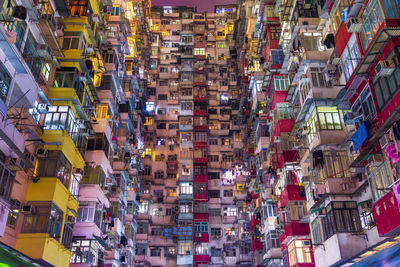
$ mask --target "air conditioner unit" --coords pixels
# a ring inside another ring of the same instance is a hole
[[[48,155],[48,150],[43,148],[38,148],[35,153],[38,158],[46,158]]]
[[[14,158],[8,157],[6,161],[6,164],[5,164],[8,169],[12,171],[21,171],[23,170],[25,166],[25,162],[20,158]]]
[[[348,32],[361,32],[363,29],[363,22],[361,18],[350,18],[346,25],[347,27]]]
[[[23,213],[32,214],[36,213],[36,207],[32,205],[23,205],[21,211]]]
[[[88,44],[85,49],[85,53],[89,53],[88,54],[96,52],[94,50],[94,48],[93,44]]]
[[[38,104],[38,105],[37,109],[40,114],[43,114],[48,113],[49,109],[49,106],[46,104]]]
[[[277,136],[275,137],[274,138],[274,143],[278,143],[281,142],[280,138],[281,137]]]
[[[10,204],[11,208],[19,209],[21,206],[21,202],[19,200],[15,199],[10,199]]]
[[[383,154],[379,153],[375,154],[369,159],[369,164],[373,166],[377,166],[381,165],[384,161],[384,157]]]
[[[107,186],[111,186],[115,184],[115,180],[113,178],[107,177],[105,183]]]
[[[389,134],[384,134],[379,140],[380,145],[383,150],[386,146],[387,146],[392,143],[392,141]]]
[[[308,134],[310,130],[308,126],[303,126],[302,131],[303,136],[304,134]]]
[[[92,18],[93,22],[99,22],[99,15],[97,14],[92,14]]]
[[[36,157],[29,152],[30,151],[25,150],[25,153],[24,154],[26,159],[34,166],[36,161]]]
[[[348,125],[355,124],[356,121],[361,120],[363,119],[363,115],[357,112],[346,112],[348,113],[344,114],[343,121],[344,119],[344,123]]]
[[[54,32],[56,37],[58,38],[64,36],[64,26],[62,25],[58,25],[56,31]]]
[[[378,63],[375,67],[376,75],[380,77],[381,76],[388,76],[392,74],[395,69],[395,64],[393,60],[382,60],[378,62]]]

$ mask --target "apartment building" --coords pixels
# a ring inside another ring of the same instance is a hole
[[[147,89],[144,120],[145,129],[143,133],[144,145],[141,193],[138,221],[136,264],[142,266],[244,266],[250,266],[246,195],[245,187],[246,175],[243,163],[243,130],[237,118],[239,111],[240,89],[237,75],[235,31],[236,5],[216,6],[216,13],[198,13],[193,8],[183,7],[153,7],[151,14],[151,53],[149,65],[149,83]]]
[[[114,0],[73,1],[48,0],[44,1],[7,1],[0,5],[0,263],[16,266],[328,266],[378,266],[384,262],[391,266],[398,265],[400,202],[398,186],[399,140],[399,10],[395,1],[312,1],[238,0],[235,4],[214,6],[215,13],[197,12],[196,8],[181,6],[152,6],[149,1]]]
[[[150,11],[147,1],[50,1],[3,2],[1,9],[2,23],[0,27],[2,57],[1,64],[2,95],[1,100],[1,157],[2,205],[1,228],[1,260],[13,266],[127,266],[132,266],[135,251],[136,213],[138,203],[140,182],[135,170],[140,167],[141,124],[140,113],[140,92],[146,77],[144,62],[146,56],[146,16]]]
[[[397,200],[397,122],[399,118],[397,111],[397,52],[396,47],[398,35],[393,30],[398,16],[392,2],[368,1],[316,1],[243,1],[238,4],[238,14],[241,34],[246,37],[243,78],[249,80],[246,100],[242,102],[248,128],[247,157],[252,167],[246,188],[251,194],[248,200],[255,210],[250,209],[253,238],[261,241],[263,245],[253,247],[253,265],[258,266],[373,266],[385,261],[396,266],[397,261],[394,255],[398,249],[398,225],[391,219],[398,215]],[[261,65],[261,73],[254,67]]]

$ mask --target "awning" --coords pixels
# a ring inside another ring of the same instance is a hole
[[[0,249],[0,267],[12,267],[16,266],[21,267],[28,267],[41,266],[43,265],[37,263],[32,259],[17,251],[9,247],[2,243],[1,242]]]

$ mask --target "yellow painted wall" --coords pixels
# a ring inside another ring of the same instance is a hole
[[[73,168],[78,168],[83,169],[85,165],[85,162],[82,156],[76,147],[73,141],[70,137],[66,131],[58,130],[45,130],[41,137],[44,142],[59,142],[63,145],[60,146],[56,145],[45,145],[44,148],[51,150],[61,150],[72,165]]]
[[[33,234],[19,234],[17,242],[16,249],[34,259],[42,259],[58,267],[65,267],[69,266],[69,262],[72,254],[72,252],[67,249],[53,238],[50,238],[48,234],[40,233],[35,233]]]

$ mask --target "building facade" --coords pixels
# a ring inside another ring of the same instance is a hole
[[[383,262],[393,266],[398,265],[400,212],[399,173],[400,138],[399,9],[395,1],[346,1],[238,0],[235,4],[215,6],[213,13],[197,12],[196,8],[181,6],[154,6],[148,1],[114,0],[66,1],[62,0],[30,1],[3,1],[0,11],[0,261],[12,266],[256,266],[377,266]]]

